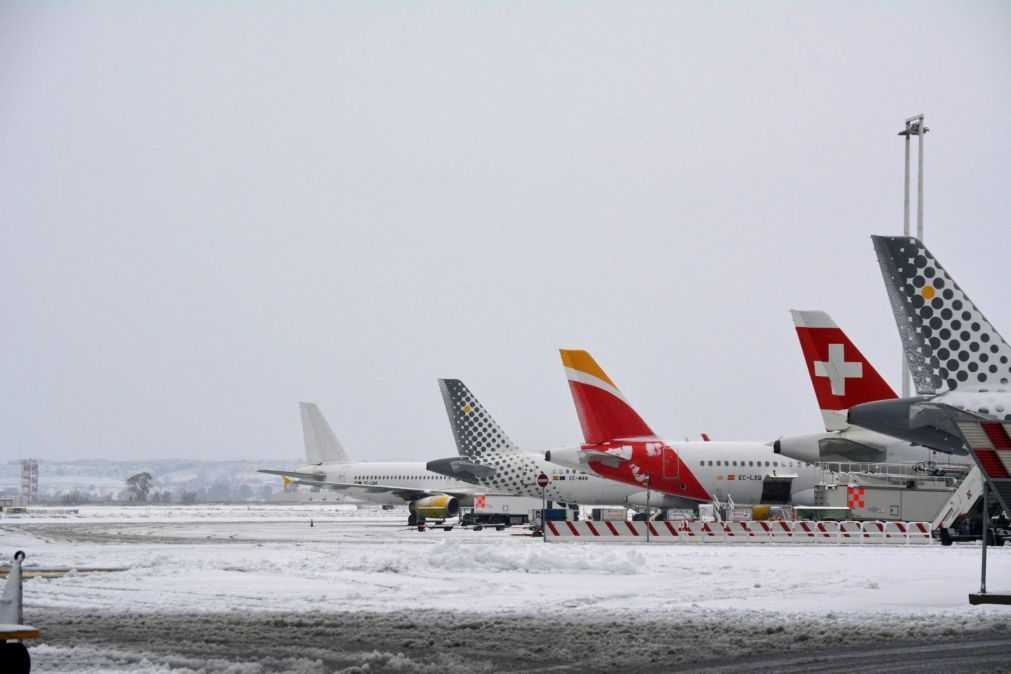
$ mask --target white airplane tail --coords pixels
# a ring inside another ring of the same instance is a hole
[[[316,403],[299,402],[300,408],[307,463],[313,465],[324,463],[350,463],[351,459],[341,445]]]

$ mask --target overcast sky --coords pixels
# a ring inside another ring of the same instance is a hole
[[[0,8],[0,450],[2,458],[298,458],[303,456],[297,401],[317,401],[352,457],[429,460],[456,453],[435,378],[463,378],[522,447],[541,449],[581,440],[557,348],[588,348],[650,424],[671,438],[761,439],[822,429],[788,309],[827,309],[897,389],[900,348],[869,236],[902,231],[902,120],[921,111],[927,115],[925,237],[931,249],[998,328],[1011,333],[1011,238],[1011,3],[1001,2],[919,3],[256,3],[4,3]]]

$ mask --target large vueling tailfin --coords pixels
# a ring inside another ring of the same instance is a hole
[[[520,450],[506,434],[462,381],[454,379],[440,379],[439,384],[459,454],[476,460],[498,454],[519,452]]]
[[[974,389],[1007,385],[1011,374],[1011,348],[925,246],[915,237],[872,236],[873,241],[897,326],[917,392],[921,394],[933,394],[955,389]],[[996,274],[1000,282],[1006,282],[1006,278]]]

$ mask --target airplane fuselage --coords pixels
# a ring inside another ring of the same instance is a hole
[[[721,500],[732,499],[735,503],[756,504],[769,501],[767,486],[770,482],[786,483],[785,490],[790,502],[799,505],[812,505],[814,498],[814,487],[819,477],[819,470],[813,465],[775,454],[769,444],[749,442],[699,442],[669,443],[653,438],[642,438],[565,448],[547,453],[551,461],[575,469],[592,471],[596,475],[642,489],[695,503],[710,501],[713,496]]]

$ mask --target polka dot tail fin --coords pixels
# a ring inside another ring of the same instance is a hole
[[[873,241],[912,377],[918,394],[932,394],[955,390],[976,390],[1006,387],[1011,377],[1011,347],[924,245],[917,238],[873,236]]]

